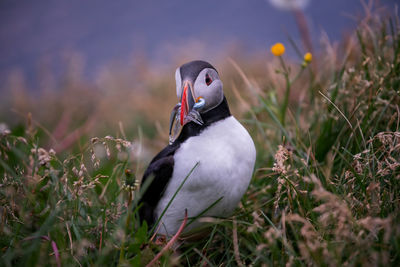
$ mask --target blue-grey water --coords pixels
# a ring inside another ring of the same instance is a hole
[[[85,63],[85,78],[90,80],[101,67],[110,63],[129,64],[138,56],[147,59],[155,64],[168,62],[179,55],[187,47],[202,47],[193,51],[193,58],[212,56],[217,54],[233,44],[240,46],[246,52],[267,50],[276,41],[287,42],[287,35],[299,41],[298,30],[292,12],[278,9],[272,6],[268,0],[207,0],[197,1],[177,0],[159,1],[152,0],[140,1],[128,0],[0,0],[0,88],[5,87],[7,78],[11,72],[17,70],[24,75],[31,86],[35,87],[40,67],[44,65],[58,75],[65,70],[65,66],[72,54],[79,54]],[[356,24],[356,17],[365,13],[360,0],[312,0],[304,10],[313,40],[316,46],[323,30],[331,40],[339,40],[343,33],[352,31]],[[395,0],[381,0],[381,4],[394,8]]]

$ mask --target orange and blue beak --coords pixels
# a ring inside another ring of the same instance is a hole
[[[193,86],[191,82],[187,80],[183,82],[183,88],[181,98],[181,104],[180,123],[182,127],[185,123],[185,119],[186,117],[190,112],[193,108],[195,104],[195,97],[193,91]]]
[[[200,109],[204,107],[206,101],[201,97],[195,98],[192,81],[186,80],[183,83],[182,95],[180,101],[173,109],[170,116],[169,139],[169,143],[172,144],[176,139],[179,135],[182,129],[185,124],[191,121],[199,125],[203,125],[203,121],[199,112]]]

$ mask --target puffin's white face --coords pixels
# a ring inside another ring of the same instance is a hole
[[[223,85],[216,70],[212,68],[203,68],[195,78],[190,75],[186,75],[185,77],[181,77],[181,68],[177,69],[175,74],[176,84],[176,89],[177,95],[180,99],[181,103],[181,108],[185,116],[190,112],[194,105],[203,99],[204,100],[204,104],[201,108],[197,108],[199,113],[204,113],[218,106],[222,102],[224,97],[223,92]]]

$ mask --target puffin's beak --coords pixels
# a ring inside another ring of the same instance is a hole
[[[195,100],[193,90],[193,86],[191,82],[187,80],[183,82],[183,87],[181,99],[181,107],[180,122],[181,126],[183,126],[185,117],[187,116],[192,109],[195,103]]]

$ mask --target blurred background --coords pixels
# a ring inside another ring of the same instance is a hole
[[[225,86],[225,92],[236,116],[241,117],[247,108],[237,104],[237,98],[234,91],[242,92],[245,99],[247,93],[242,91],[244,82],[238,71],[238,67],[254,80],[266,86],[273,77],[273,67],[276,62],[269,50],[274,43],[283,42],[287,48],[285,59],[301,63],[303,53],[310,51],[314,54],[326,53],[326,45],[335,50],[335,43],[352,35],[358,22],[371,8],[378,9],[388,7],[391,13],[396,0],[365,1],[353,0],[273,0],[185,1],[181,0],[159,1],[115,1],[103,0],[81,1],[77,0],[61,1],[48,0],[34,1],[1,0],[0,5],[0,86],[1,100],[0,117],[3,127],[14,127],[25,124],[27,120],[39,127],[48,138],[48,143],[43,145],[54,147],[58,151],[65,151],[94,136],[119,135],[123,126],[128,139],[135,139],[141,130],[144,134],[144,141],[155,139],[146,146],[152,149],[158,149],[166,144],[169,113],[176,101],[174,71],[181,64],[193,59],[204,59],[216,66],[220,73]],[[297,45],[297,50],[290,45],[290,41]],[[296,102],[296,91],[292,95]]]
[[[78,0],[64,1],[43,0],[39,1],[24,1],[2,0],[0,4],[0,71],[2,90],[5,86],[10,73],[19,71],[29,83],[29,87],[42,88],[43,71],[50,71],[57,79],[63,74],[71,60],[80,65],[83,77],[93,82],[109,64],[118,64],[128,69],[133,64],[143,64],[141,60],[148,60],[152,67],[169,66],[179,57],[196,58],[204,58],[214,62],[225,58],[227,50],[239,49],[244,55],[262,52],[273,43],[286,40],[288,35],[295,40],[300,38],[295,16],[289,7],[297,7],[304,11],[313,41],[317,43],[322,31],[332,40],[338,40],[343,34],[351,32],[356,25],[357,15],[363,15],[363,3],[359,0],[314,1],[308,0],[258,0],[246,1],[242,0],[216,1],[208,0],[189,3],[183,0],[161,1],[113,1],[103,0],[82,2]],[[395,1],[391,0],[382,0],[378,3],[382,5]]]

